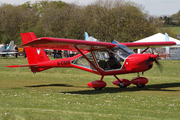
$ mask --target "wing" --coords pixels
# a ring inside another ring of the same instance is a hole
[[[15,54],[19,52],[0,52],[0,54],[10,55],[11,54]]]
[[[20,46],[25,47],[29,47],[29,46],[38,48],[51,49],[60,49],[67,50],[65,49],[70,50],[75,50],[75,47],[77,47],[81,50],[86,50],[90,51],[100,49],[111,48],[116,46],[115,44],[104,42],[87,41],[83,40],[68,39],[60,38],[40,37],[42,38],[38,38],[26,43]]]
[[[71,50],[76,50],[75,47],[78,47],[78,49],[83,50],[93,51],[94,50],[105,49],[112,48],[118,45],[115,44],[106,42],[97,42],[93,41],[77,40],[73,39],[57,38],[46,37],[36,38],[35,34],[33,33],[21,33],[21,36],[24,44],[20,46],[25,47],[32,47],[48,49],[54,49]],[[171,41],[167,41],[163,42],[142,42],[124,43],[120,43],[118,44],[122,44],[132,49],[137,48],[143,48],[155,46],[157,47],[161,46],[165,46],[176,45],[176,43]]]
[[[120,43],[118,44],[122,44],[128,47],[128,48],[135,49],[141,48],[154,47],[160,47],[167,46],[176,45],[176,42],[170,41],[166,41],[162,42],[139,42],[125,43]]]

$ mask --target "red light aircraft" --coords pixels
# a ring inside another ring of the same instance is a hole
[[[131,84],[135,84],[139,88],[143,87],[147,84],[148,80],[147,78],[139,76],[139,72],[144,72],[152,68],[154,62],[160,65],[156,59],[158,55],[151,54],[147,54],[143,53],[150,47],[155,46],[166,46],[175,45],[176,43],[171,41],[161,42],[144,42],[124,43],[112,44],[114,43],[102,42],[88,41],[71,39],[57,38],[45,37],[37,38],[34,33],[31,32],[27,33],[21,33],[21,36],[23,43],[22,47],[25,47],[25,49],[29,65],[19,65],[5,66],[8,67],[30,67],[32,72],[37,73],[35,72],[39,72],[55,67],[61,67],[76,68],[80,69],[100,75],[102,79],[91,82],[86,85],[93,88],[96,90],[100,90],[106,86],[106,82],[103,81],[104,76],[113,75],[117,80],[112,83],[116,85],[125,88]],[[49,59],[44,50],[45,49],[56,49],[71,50],[75,50],[79,52],[79,54],[73,57],[66,58],[53,60]],[[130,81],[126,79],[120,79],[115,75],[123,74],[127,74],[130,73],[138,73],[138,77]],[[136,54],[128,48],[136,48],[138,47],[146,47],[145,51],[140,54]]]

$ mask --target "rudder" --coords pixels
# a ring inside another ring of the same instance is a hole
[[[30,65],[33,64],[37,64],[42,62],[49,61],[49,59],[47,55],[44,50],[45,49],[40,48],[26,47],[24,47],[25,51],[28,61],[28,62]],[[21,36],[23,44],[25,44],[38,38],[36,36],[33,32],[28,32],[30,33],[21,33]],[[34,72],[39,72],[44,70],[49,69],[49,67],[47,68],[48,67],[43,68],[35,67],[31,67],[31,71]]]

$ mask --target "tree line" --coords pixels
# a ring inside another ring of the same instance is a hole
[[[34,3],[28,2],[21,5],[1,4],[0,7],[0,43],[8,43],[13,39],[17,45],[22,44],[20,33],[27,32],[34,32],[37,37],[54,37],[74,39],[84,39],[84,32],[88,32],[92,36],[102,41],[106,41],[111,42],[114,40],[121,42],[130,42],[144,38],[154,34],[158,32],[157,26],[158,28],[160,22],[158,18],[153,17],[149,15],[147,11],[145,11],[143,6],[140,5],[133,2],[122,0],[116,0],[112,1],[108,0],[98,0],[90,5],[84,6],[73,4],[68,4],[64,2],[60,1],[38,1]]]
[[[163,21],[164,24],[162,25],[166,27],[167,26],[180,26],[180,9],[178,12],[170,16],[163,16],[159,18],[159,19]]]

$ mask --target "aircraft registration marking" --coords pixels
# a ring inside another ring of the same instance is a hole
[[[59,61],[58,60],[57,65],[60,66],[70,65],[70,60],[66,61]]]

